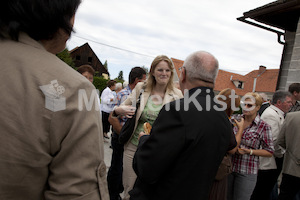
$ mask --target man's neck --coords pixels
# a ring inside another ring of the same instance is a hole
[[[273,105],[280,110],[284,113],[285,113],[282,109],[281,107],[276,104]]]
[[[133,90],[135,88],[136,84],[132,83],[134,84],[130,84],[128,85],[131,90]]]

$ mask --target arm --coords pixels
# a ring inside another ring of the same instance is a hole
[[[127,118],[131,118],[133,114],[134,115],[136,108],[134,104],[133,106],[133,102],[136,102],[137,97],[138,99],[137,93],[138,95],[140,91],[139,89],[138,92],[136,87],[132,92],[127,98],[125,101],[124,100],[122,97],[119,97],[119,104],[122,104],[114,108],[113,117],[116,117],[120,115],[125,116]],[[122,102],[123,100],[124,102]]]
[[[52,159],[49,165],[48,189],[45,193],[45,199],[50,200],[54,199],[59,200],[78,198],[79,199],[85,197],[85,199],[101,199],[108,194],[106,183],[106,167],[104,161],[103,139],[100,135],[102,132],[102,127],[100,113],[93,107],[90,111],[84,110],[80,111],[76,109],[78,105],[78,96],[74,95],[78,88],[73,88],[72,94],[66,96],[68,104],[65,110],[63,111],[53,113],[53,117],[51,120],[50,132],[49,137],[50,154]],[[81,83],[79,87],[84,87],[89,97],[93,88],[89,83]],[[102,197],[98,197],[100,193]]]
[[[113,112],[111,112],[109,116],[109,119],[108,120],[113,127],[114,131],[118,134],[121,132],[122,126],[120,123],[119,119],[116,117],[114,117],[112,116]]]
[[[230,154],[232,154],[236,153],[236,150],[237,152],[239,145],[240,147],[241,140],[243,133],[244,127],[245,129],[244,124],[244,118],[241,118],[241,120],[239,123],[238,121],[234,119],[236,124],[238,128],[238,130],[236,134],[235,133],[235,137],[237,144],[235,148],[227,152]]]
[[[281,129],[279,134],[278,137],[276,144],[276,145],[280,146],[285,149],[286,149],[286,143],[285,136],[286,130],[288,127],[287,123],[289,119],[289,115],[287,115]]]
[[[277,145],[276,145],[279,132],[281,128],[280,120],[278,114],[273,113],[263,113],[262,117],[260,118],[263,120],[268,124],[270,125],[271,129],[272,137],[271,137],[273,141],[275,152],[274,150],[274,155],[277,157],[282,157],[283,153],[281,148]],[[273,115],[274,114],[276,115]]]
[[[267,151],[268,150],[260,149],[255,149],[257,150],[252,149],[248,149],[240,148],[242,149],[238,149],[238,153],[242,155],[247,154],[255,155],[256,156],[268,157],[272,157],[273,154]],[[252,150],[252,154],[251,152]]]
[[[170,111],[165,111],[164,106],[162,109],[153,125],[152,131],[150,136],[142,136],[140,142],[144,144],[139,145],[134,157],[133,167],[138,177],[143,181],[149,184],[157,182],[164,172],[171,168],[173,163],[181,152],[184,145],[185,137],[185,129],[179,112],[176,112],[174,106],[171,105]]]
[[[273,155],[274,151],[274,144],[272,139],[272,135],[271,128],[268,124],[265,124],[263,131],[262,129],[262,134],[260,138],[261,142],[261,148],[263,149],[252,150],[254,154],[254,155],[266,157],[271,157]]]
[[[110,92],[108,88],[107,88],[104,90],[103,91],[101,95],[101,103],[104,104],[110,104],[113,100],[113,96],[110,95]]]

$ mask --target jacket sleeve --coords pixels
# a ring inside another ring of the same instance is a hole
[[[52,160],[48,167],[49,169],[48,188],[45,193],[45,199],[49,200],[82,199],[92,200],[103,199],[109,199],[106,180],[106,167],[104,161],[104,157],[102,129],[100,114],[94,107],[90,110],[78,111],[78,103],[77,88],[73,87],[74,91],[66,98],[67,102],[67,108],[63,111],[53,113],[53,116],[51,120],[50,133],[49,137],[50,141],[50,153],[52,156]],[[90,95],[93,89],[89,83],[84,83],[80,86],[86,89],[88,97]]]
[[[271,129],[271,133],[274,146],[274,155],[277,157],[282,157],[282,156],[284,153],[280,147],[281,146],[276,145],[277,140],[281,126],[279,119],[276,118],[276,115],[272,115],[272,113],[263,113],[262,117],[260,118],[262,119],[268,124],[270,125]]]
[[[278,138],[276,142],[276,145],[281,147],[285,149],[286,149],[286,143],[285,139],[286,129],[288,128],[287,124],[289,119],[289,115],[286,116],[288,117],[286,117],[282,126],[280,132],[278,136]]]
[[[165,105],[162,109],[153,125],[153,128],[149,137],[145,136],[141,137],[141,143],[138,148],[135,154],[133,164],[134,169],[138,177],[143,181],[150,184],[157,182],[164,172],[170,168],[177,157],[182,150],[184,146],[185,138],[185,132],[182,120],[180,114],[175,109],[174,105],[170,107],[170,111],[165,111]]]
[[[109,89],[107,88],[102,92],[101,97],[101,103],[104,104],[108,104],[112,103],[111,98],[114,96],[110,95]]]

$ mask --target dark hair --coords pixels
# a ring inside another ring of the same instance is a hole
[[[114,80],[109,80],[107,83],[107,87],[109,87],[109,88],[115,85],[116,83],[116,81]]]
[[[134,82],[136,78],[141,79],[143,78],[143,75],[146,75],[146,71],[143,68],[139,67],[136,67],[132,68],[129,74],[129,84],[135,83]]]
[[[291,93],[287,91],[278,90],[276,91],[275,92],[272,99],[272,103],[273,105],[278,103],[277,102],[279,99],[282,103],[283,102],[286,100],[286,97],[291,97],[292,95]]]
[[[87,72],[93,75],[94,77],[95,71],[90,65],[81,65],[77,70],[80,74],[84,74],[82,73]]]
[[[70,35],[73,30],[72,26],[70,22],[82,0],[5,0],[2,4],[0,8],[0,38],[4,38],[6,34],[12,39],[18,41],[19,36],[20,32],[25,32],[32,38],[36,40],[48,40],[53,39],[55,35],[60,28]]]
[[[300,91],[300,83],[292,83],[289,87],[289,92],[292,94],[295,92],[299,93]]]

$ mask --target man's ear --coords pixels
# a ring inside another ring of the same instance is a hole
[[[185,68],[183,68],[181,74],[180,78],[181,76],[181,81],[184,82],[186,81],[186,72]]]
[[[283,103],[279,100],[277,100],[276,104],[279,105],[281,105]]]

